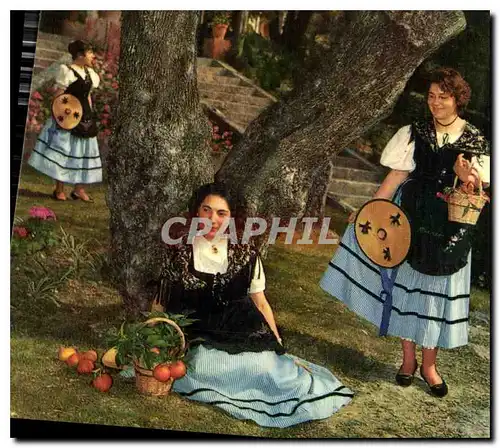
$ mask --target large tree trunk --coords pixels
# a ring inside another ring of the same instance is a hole
[[[285,21],[283,32],[281,36],[281,44],[290,51],[298,52],[300,49],[300,45],[302,41],[313,12],[311,11],[288,11]]]
[[[200,108],[197,86],[195,37],[197,20],[196,13],[187,11],[148,11],[140,12],[124,11],[122,19],[121,53],[119,70],[120,88],[118,111],[107,164],[109,185],[107,199],[111,217],[112,261],[117,268],[118,282],[128,312],[148,309],[154,293],[148,283],[157,278],[165,252],[161,237],[161,227],[168,218],[179,215],[186,207],[187,202],[194,189],[213,177],[213,169],[207,144],[210,135],[208,123]]]
[[[401,11],[359,12],[346,12],[342,30],[342,39],[338,36],[315,70],[309,73],[303,84],[294,89],[289,96],[269,108],[250,124],[242,140],[230,153],[216,176],[218,180],[224,180],[233,188],[246,196],[250,208],[249,212],[261,215],[286,217],[303,216],[316,169],[331,160],[335,154],[388,115],[410,76],[422,61],[446,41],[465,29],[464,13],[457,11],[434,12],[430,11]]]
[[[333,168],[333,162],[331,161],[322,165],[313,173],[313,180],[309,192],[304,212],[304,216],[311,217],[318,217],[320,222],[323,219],[324,215],[327,196]]]

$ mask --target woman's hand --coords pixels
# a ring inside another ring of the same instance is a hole
[[[463,158],[463,153],[458,155],[458,156],[453,167],[455,173],[461,181],[467,184],[469,181],[469,177],[472,171],[472,163],[467,160]]]
[[[348,219],[348,223],[354,223],[358,212],[358,210],[355,210],[349,214]]]

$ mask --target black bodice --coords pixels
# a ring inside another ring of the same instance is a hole
[[[194,324],[187,328],[189,339],[201,337],[204,341],[202,343],[230,353],[238,353],[246,351],[260,352],[266,350],[273,350],[279,353],[283,353],[284,349],[278,342],[274,334],[248,294],[248,290],[255,268],[259,266],[256,256],[251,257],[250,262],[245,265],[230,279],[222,280],[223,276],[204,273],[195,270],[192,255],[189,264],[189,272],[204,283],[204,287],[189,288],[181,281],[170,281],[162,301],[167,313],[189,313],[189,318],[198,319]]]
[[[70,67],[77,79],[66,88],[65,92],[78,98],[78,99],[82,105],[83,112],[82,119],[78,125],[70,131],[75,136],[83,138],[89,138],[97,136],[98,130],[94,112],[93,111],[88,98],[92,87],[92,80],[87,67],[84,68],[86,75],[85,79],[82,78],[77,71]]]

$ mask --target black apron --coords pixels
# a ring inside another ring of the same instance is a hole
[[[81,121],[76,127],[71,130],[72,135],[82,138],[89,138],[96,137],[98,133],[98,127],[96,122],[95,113],[91,107],[88,97],[92,87],[92,81],[87,67],[84,67],[86,78],[84,79],[79,75],[77,71],[70,67],[77,79],[67,87],[64,93],[70,94],[78,98],[82,106],[83,112]]]
[[[448,221],[448,204],[436,194],[453,185],[455,175],[453,166],[459,153],[464,153],[464,158],[470,161],[473,155],[488,154],[489,148],[485,140],[474,127],[468,123],[461,137],[452,144],[446,144],[438,148],[434,126],[432,122],[412,124],[412,138],[415,143],[414,160],[417,167],[401,187],[401,205],[408,215],[412,228],[412,243],[407,260],[412,268],[424,274],[438,276],[454,274],[466,265],[471,247],[471,238],[475,229],[474,225],[465,224]]]

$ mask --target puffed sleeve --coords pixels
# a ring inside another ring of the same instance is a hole
[[[413,157],[415,147],[414,142],[410,142],[411,130],[411,125],[400,128],[387,144],[382,153],[380,160],[381,165],[397,170],[412,172],[416,166]]]
[[[490,183],[490,156],[482,155],[478,155],[471,158],[472,167],[476,169],[483,183]]]
[[[76,77],[72,71],[65,65],[60,65],[59,71],[58,72],[55,77],[56,88],[57,87],[62,89],[66,89],[69,85],[75,81],[76,81]]]
[[[92,86],[94,89],[98,88],[98,87],[100,83],[100,78],[98,74],[91,68],[89,68],[89,72],[92,82]]]
[[[265,276],[264,271],[260,257],[257,257],[257,262],[254,270],[254,274],[250,284],[249,293],[251,294],[261,292],[265,290]]]

